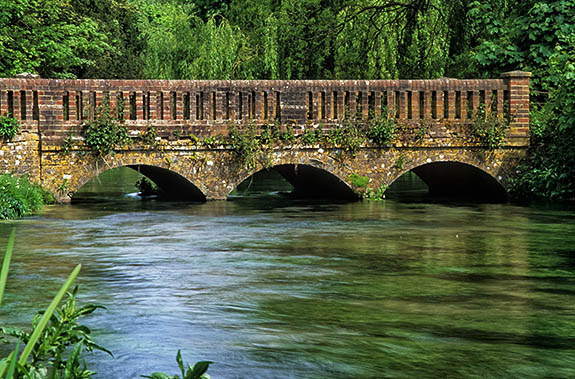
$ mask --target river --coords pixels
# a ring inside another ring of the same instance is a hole
[[[133,191],[134,174],[119,170],[84,188],[85,201],[70,205],[47,206],[41,214],[21,220],[0,223],[0,246],[5,246],[11,228],[16,227],[17,237],[5,299],[0,312],[1,325],[28,326],[36,310],[44,308],[76,264],[84,265],[78,281],[81,303],[93,302],[107,306],[82,321],[92,329],[95,340],[115,353],[113,358],[103,353],[87,354],[88,365],[99,373],[94,378],[134,378],[157,371],[177,373],[176,352],[181,349],[185,361],[212,360],[209,374],[214,378],[546,377],[575,377],[575,213],[572,207],[529,206],[415,201],[408,199],[347,203],[290,199],[282,193],[282,184],[255,181],[227,201],[187,204],[142,201],[123,195]]]

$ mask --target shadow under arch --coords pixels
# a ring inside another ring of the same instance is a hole
[[[475,166],[465,163],[453,161],[441,161],[429,163],[414,167],[410,171],[417,175],[427,186],[429,195],[443,197],[494,202],[503,202],[507,200],[507,194],[505,189],[501,183],[489,173]]]
[[[324,169],[305,164],[279,164],[268,169],[264,169],[254,173],[243,179],[236,187],[237,188],[257,174],[267,171],[272,171],[277,173],[293,187],[292,196],[300,198],[318,198],[333,199],[351,201],[359,199],[358,195],[344,182],[335,175]]]
[[[206,201],[206,197],[199,188],[183,176],[169,169],[151,165],[140,164],[136,165],[128,164],[102,171],[97,175],[84,183],[77,189],[79,190],[89,182],[98,177],[104,172],[124,167],[129,168],[139,173],[153,182],[154,182],[160,191],[161,198],[165,200],[176,201],[187,201],[202,202]],[[72,202],[76,198],[72,196]]]

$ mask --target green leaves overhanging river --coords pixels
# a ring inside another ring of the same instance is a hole
[[[275,192],[258,192],[256,183],[250,196],[235,195],[230,201],[184,205],[172,203],[142,202],[125,198],[49,207],[38,216],[0,224],[0,246],[5,246],[12,225],[18,232],[0,323],[27,327],[36,310],[44,308],[74,265],[82,263],[79,301],[99,303],[109,308],[83,320],[93,331],[93,338],[114,353],[114,359],[103,353],[87,355],[89,366],[98,372],[97,378],[132,378],[154,371],[175,371],[174,357],[178,348],[189,361],[212,360],[209,373],[215,378],[484,377],[575,377],[575,216],[574,209],[518,206],[506,204],[449,204],[396,201],[346,203],[294,200]]]

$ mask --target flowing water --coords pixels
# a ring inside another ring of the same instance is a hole
[[[27,326],[36,310],[44,308],[76,264],[84,264],[79,279],[81,302],[95,302],[108,307],[83,320],[92,328],[95,340],[115,353],[113,358],[101,353],[86,355],[91,368],[98,372],[96,378],[134,378],[157,371],[177,373],[176,352],[181,348],[185,361],[214,360],[209,372],[215,378],[546,377],[575,377],[575,213],[573,209],[493,204],[454,204],[395,200],[349,203],[296,200],[253,182],[248,196],[241,192],[226,202],[183,204],[142,201],[122,195],[65,206],[49,206],[38,216],[0,224],[0,245],[5,246],[10,229],[16,227],[17,239],[6,295],[0,313],[1,325]],[[106,189],[117,194],[133,191],[134,175],[121,170],[84,189],[86,200]]]

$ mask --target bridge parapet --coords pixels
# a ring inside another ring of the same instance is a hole
[[[133,131],[141,131],[153,124],[161,135],[174,133],[202,137],[219,134],[225,135],[230,125],[268,124],[291,125],[297,135],[306,129],[321,126],[326,130],[347,121],[367,123],[370,119],[384,116],[396,119],[398,123],[410,129],[425,124],[430,140],[465,136],[464,126],[472,123],[481,109],[510,121],[506,141],[507,146],[526,146],[529,142],[529,73],[516,71],[503,74],[501,79],[460,80],[447,78],[432,80],[346,80],[246,81],[110,80],[0,79],[0,112],[20,119],[23,130],[39,132],[45,148],[55,147],[73,130],[94,117],[97,108],[107,98],[112,111]]]

